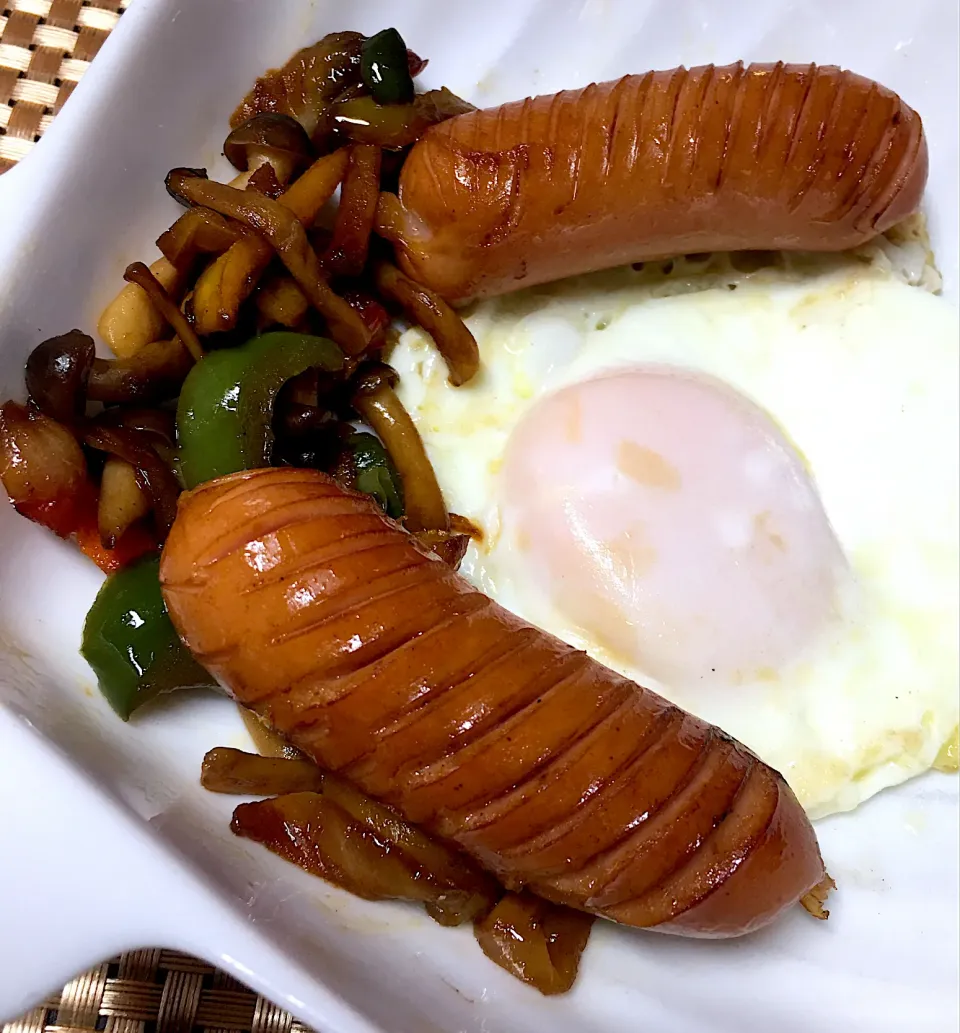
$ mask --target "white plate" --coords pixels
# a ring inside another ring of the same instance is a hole
[[[125,727],[101,700],[77,651],[83,617],[100,577],[74,549],[0,506],[0,1013],[9,1018],[76,971],[122,948],[159,944],[192,951],[229,970],[326,1033],[462,1031],[769,1031],[945,1031],[957,1028],[957,779],[932,775],[874,800],[856,814],[820,823],[819,832],[830,869],[842,886],[827,926],[795,913],[762,934],[725,944],[684,941],[602,925],[591,940],[576,990],[566,998],[544,1000],[484,960],[467,930],[442,930],[411,907],[362,903],[300,873],[227,831],[231,801],[201,792],[196,779],[205,748],[246,741],[230,703],[210,696],[180,697]],[[431,59],[426,82],[447,85],[481,105],[649,68],[743,59],[835,62],[887,83],[923,113],[933,160],[927,205],[950,298],[957,299],[957,4],[951,0],[871,0],[711,3],[701,0],[486,0],[482,3],[427,2],[334,4],[296,0],[136,0],[56,124],[28,159],[0,181],[0,398],[22,392],[22,362],[41,338],[76,326],[90,330],[128,260],[154,256],[150,243],[177,211],[161,187],[165,171],[177,164],[216,166],[228,115],[256,74],[329,29],[397,26],[416,50]]]

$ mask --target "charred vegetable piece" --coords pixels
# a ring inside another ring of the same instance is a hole
[[[363,42],[361,49],[361,79],[377,104],[410,104],[414,97],[414,86],[409,67],[407,48],[403,39],[395,28],[388,28],[377,33]]]
[[[209,479],[241,470],[269,465],[273,443],[272,414],[277,394],[286,381],[313,366],[334,372],[342,367],[343,355],[333,342],[324,338],[282,331],[257,336],[240,347],[208,353],[191,371],[183,385],[178,404],[177,427],[182,478],[190,489]]]
[[[381,443],[373,434],[361,432],[349,436],[346,441],[353,473],[352,487],[359,491],[370,494],[391,518],[400,519],[404,513],[403,487],[395,466]]]
[[[66,334],[48,339],[32,350],[26,364],[26,386],[30,396],[44,414],[64,423],[71,423],[80,419],[85,413],[87,383],[95,356],[94,342],[90,336],[75,329]]]
[[[334,125],[339,132],[355,142],[375,144],[385,148],[398,149],[414,143],[430,126],[475,109],[471,105],[445,88],[417,95],[411,104],[380,105],[370,96],[354,97],[338,103],[334,108]]]
[[[101,588],[85,620],[81,652],[96,674],[101,692],[120,717],[126,721],[136,709],[161,693],[178,689],[215,685],[213,678],[194,659],[180,640],[169,618],[160,590],[158,558],[151,558],[132,565],[109,578]]]
[[[201,770],[201,785],[209,791],[225,794],[270,796],[301,792],[319,792],[325,779],[322,772],[311,760],[258,755],[227,747],[218,747],[208,751],[204,758]]]
[[[577,975],[580,958],[588,940],[593,917],[572,909],[552,904],[529,893],[509,893],[475,927],[475,935],[484,953],[499,966],[545,995],[564,993],[572,987]]]
[[[324,774],[320,792],[294,793],[236,807],[231,827],[235,834],[259,842],[283,858],[365,899],[402,899],[424,902],[431,917],[445,925],[459,924],[487,911],[501,892],[494,881],[457,852],[433,840],[389,810],[334,777]]]

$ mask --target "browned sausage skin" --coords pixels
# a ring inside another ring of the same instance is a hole
[[[744,249],[837,250],[855,247],[917,210],[927,177],[927,149],[920,118],[895,93],[870,80],[832,66],[739,63],[648,73],[465,114],[431,128],[411,151],[401,174],[398,259],[405,272],[455,303],[603,268],[686,253]]]
[[[528,886],[544,897],[635,926],[700,936],[734,936],[766,924],[820,881],[824,872],[814,832],[784,780],[734,740],[500,608],[385,517],[368,497],[345,492],[323,473],[269,468],[233,475],[184,494],[160,564],[164,595],[175,624],[189,647],[239,701],[251,707],[325,768],[342,772],[369,794],[394,806],[409,819],[463,847],[510,887]]]

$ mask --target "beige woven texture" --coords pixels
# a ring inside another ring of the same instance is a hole
[[[128,4],[130,0],[16,0],[3,6],[0,16],[0,171],[5,171],[27,154],[48,127],[71,93]]]
[[[70,982],[62,991],[21,1018],[3,1027],[3,1033],[178,1033],[227,1033],[234,1030],[255,1033],[311,1033],[289,1014],[248,989],[229,976],[200,961],[175,952],[153,949],[130,952],[103,964]]]
[[[310,1033],[292,1016],[207,964],[176,952],[149,949],[128,953],[72,980],[62,991],[21,1018],[4,1026],[1,1033],[176,1033],[246,1031],[253,1033]],[[131,0],[17,0],[0,8],[0,172],[5,171],[26,155],[52,122]]]

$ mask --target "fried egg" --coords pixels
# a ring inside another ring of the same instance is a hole
[[[460,569],[471,581],[506,607],[737,737],[785,776],[813,818],[852,808],[876,792],[935,766],[956,768],[960,554],[958,547],[958,337],[957,309],[906,279],[922,279],[923,270],[905,271],[904,250],[885,246],[850,256],[739,258],[708,256],[584,277],[480,303],[466,317],[481,349],[482,371],[465,387],[448,386],[445,365],[422,330],[407,330],[389,356],[400,375],[400,395],[420,430],[449,506],[483,530]]]

